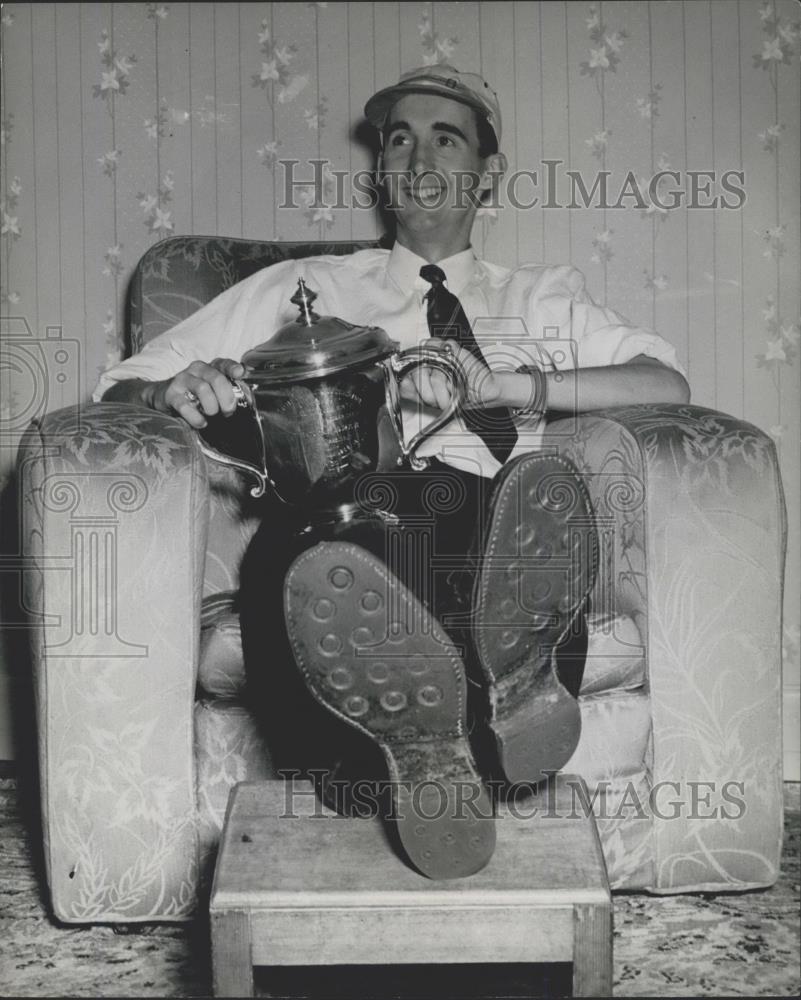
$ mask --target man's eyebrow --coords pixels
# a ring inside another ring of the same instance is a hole
[[[460,138],[467,143],[468,141],[466,136],[461,129],[456,126],[446,122],[435,122],[432,127],[432,131],[439,131],[454,135]]]
[[[454,125],[447,122],[434,122],[431,127],[432,131],[444,132],[459,137],[466,143],[468,142],[467,138],[461,129]],[[403,120],[398,120],[389,125],[386,130],[386,135],[390,136],[393,132],[398,130],[411,131],[411,127],[407,121]]]

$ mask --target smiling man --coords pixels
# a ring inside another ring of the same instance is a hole
[[[565,460],[538,452],[545,415],[634,403],[687,401],[688,389],[670,344],[591,301],[580,273],[569,266],[523,265],[511,270],[478,259],[471,246],[471,231],[481,199],[505,171],[498,98],[482,78],[442,64],[413,70],[369,100],[364,113],[381,134],[380,173],[398,229],[393,249],[284,262],[248,278],[102,377],[94,398],[134,401],[180,416],[196,429],[236,408],[230,380],[245,374],[238,359],[287,319],[299,273],[318,292],[317,310],[357,323],[381,326],[404,348],[444,339],[466,375],[467,405],[418,452],[429,459],[428,469],[393,468],[391,458],[353,484],[363,516],[309,527],[281,505],[269,509],[242,566],[242,638],[254,697],[265,706],[273,739],[284,730],[289,766],[321,767],[342,760],[338,773],[359,778],[379,759],[391,780],[391,811],[401,847],[416,868],[433,878],[451,878],[476,872],[488,862],[495,843],[488,779],[535,782],[570,759],[580,732],[575,679],[569,692],[557,664],[560,645],[575,633],[595,572],[598,544],[584,484]],[[451,385],[437,369],[418,369],[402,384],[406,440],[450,403]]]
[[[381,173],[391,193],[391,205],[403,220],[398,236],[399,242],[416,251],[424,250],[428,260],[438,260],[453,252],[454,247],[469,248],[474,214],[479,202],[478,194],[491,176],[503,174],[507,159],[495,149],[496,143],[491,139],[482,146],[479,130],[480,117],[474,109],[439,95],[412,93],[401,97],[391,108],[382,131]]]

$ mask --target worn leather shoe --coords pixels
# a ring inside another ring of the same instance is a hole
[[[556,666],[556,648],[566,639],[593,584],[598,565],[598,544],[592,507],[585,486],[570,462],[560,456],[526,455],[507,464],[498,474],[489,505],[473,588],[471,639],[485,696],[484,714],[503,776],[511,783],[538,783],[565,765],[574,751],[581,733],[581,720],[577,702],[560,681]]]
[[[296,663],[309,690],[334,715],[371,738],[381,750],[388,769],[392,819],[400,846],[414,867],[432,879],[448,879],[474,874],[488,863],[496,845],[492,801],[477,772],[466,733],[466,680],[464,666],[450,638],[431,614],[376,556],[349,542],[323,542],[300,555],[291,566],[285,582],[285,616]]]

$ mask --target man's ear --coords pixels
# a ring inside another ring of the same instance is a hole
[[[508,167],[508,162],[506,156],[502,152],[498,152],[487,157],[484,162],[484,170],[478,190],[482,192],[491,189],[494,184],[504,175]]]

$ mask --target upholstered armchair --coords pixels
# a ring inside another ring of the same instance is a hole
[[[271,775],[268,749],[247,703],[235,598],[240,561],[258,522],[258,506],[237,474],[205,461],[195,435],[182,421],[131,405],[104,403],[53,412],[30,425],[19,458],[25,552],[36,568],[25,577],[26,604],[31,616],[45,858],[53,914],[66,922],[125,922],[188,919],[209,874],[229,792],[235,782]],[[767,887],[777,878],[782,830],[780,617],[785,528],[782,492],[773,443],[762,431],[730,416],[691,405],[616,408],[550,424],[546,446],[570,456],[584,477],[594,502],[603,557],[589,620],[589,651],[580,697],[583,726],[579,746],[566,768],[587,782],[613,887],[667,893]],[[131,351],[174,324],[231,284],[285,256],[349,252],[354,245],[268,244],[239,240],[174,237],[152,246],[138,265],[130,290]]]

